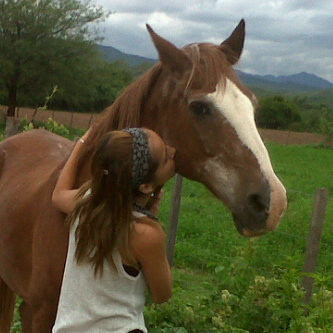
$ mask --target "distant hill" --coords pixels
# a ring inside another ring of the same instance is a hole
[[[110,62],[123,61],[129,65],[130,66],[134,66],[139,65],[143,63],[155,63],[158,61],[155,59],[153,59],[124,53],[115,48],[110,46],[106,46],[98,45],[99,48],[104,56],[106,60]]]
[[[315,75],[304,72],[292,75],[284,76],[262,75],[255,75],[236,70],[241,80],[255,92],[258,97],[262,97],[277,94],[289,95],[292,96],[296,94],[305,94],[314,101],[324,101],[331,105],[333,104],[333,83],[326,80]],[[133,68],[138,65],[147,64],[147,65],[156,63],[159,60],[124,53],[114,47],[98,45],[106,60],[112,62],[119,61],[123,61]],[[143,66],[143,70],[148,69]]]
[[[332,83],[313,74],[311,74],[304,72],[302,72],[294,75],[284,76],[277,76],[267,75],[263,77],[266,79],[272,82],[278,82],[282,83],[286,82],[290,82],[298,84],[312,88],[314,87],[318,89],[326,89],[333,88],[333,84]]]
[[[333,83],[323,79],[315,75],[303,72],[298,74],[287,76],[280,76],[266,75],[262,76],[249,74],[238,70],[237,72],[243,83],[250,86],[259,95],[272,93],[293,94],[297,93],[310,92],[323,89],[329,89],[333,88]]]
[[[309,100],[307,101],[317,104],[324,104],[333,108],[333,88],[329,89],[319,90],[306,94],[302,94]]]

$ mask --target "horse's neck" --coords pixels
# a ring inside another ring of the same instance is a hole
[[[91,159],[94,149],[105,133],[109,131],[127,127],[138,127],[143,126],[155,130],[160,127],[158,114],[160,106],[165,98],[163,95],[164,80],[167,79],[160,66],[156,65],[140,78],[129,86],[123,92],[110,107],[108,107],[97,122],[93,136],[94,144],[89,148],[88,153],[83,154],[79,162],[79,169],[77,175],[76,185],[80,186],[90,178],[90,171]]]

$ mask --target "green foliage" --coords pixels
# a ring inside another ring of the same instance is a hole
[[[19,131],[28,131],[34,129],[44,129],[50,131],[54,133],[72,140],[76,137],[79,137],[83,135],[84,131],[84,130],[75,129],[69,128],[66,126],[62,124],[58,124],[56,121],[51,118],[48,119],[48,122],[45,123],[41,122],[30,122],[26,116],[25,118],[21,120],[19,129],[21,130]]]
[[[49,107],[53,109],[75,110],[82,112],[100,111],[112,104],[123,88],[129,84],[132,80],[132,75],[128,66],[122,63],[115,63],[111,64],[101,60],[95,60],[90,65],[90,67],[82,68],[80,75],[84,75],[84,81],[76,81],[75,77],[71,80],[64,83],[59,89],[54,99],[50,102]]]
[[[330,121],[324,118],[323,117],[320,121],[320,133],[324,134],[326,138],[327,141],[331,143],[333,142],[333,121]]]
[[[151,68],[154,64],[155,63],[148,62],[144,62],[142,63],[137,65],[133,67],[132,68],[132,72],[135,78],[139,76]]]
[[[54,120],[51,118],[49,118],[47,123],[44,124],[42,123],[37,124],[29,121],[27,117],[25,117],[21,122],[20,127],[22,131],[28,131],[36,128],[41,129],[45,129],[54,133],[62,136],[67,137],[69,136],[69,132],[68,128],[64,125],[63,124],[59,124]]]
[[[68,93],[75,93],[84,99],[85,93],[90,85],[90,74],[96,59],[101,58],[94,44],[97,39],[91,25],[107,17],[102,9],[91,5],[89,0],[65,0],[61,1],[55,0],[3,0],[0,10],[0,78],[2,82],[2,89],[7,89],[7,96],[11,97],[8,102],[11,107],[16,105],[16,93],[20,105],[39,106],[56,84],[61,89],[70,88]]]
[[[278,129],[289,129],[291,124],[294,123],[300,122],[301,118],[299,111],[296,105],[287,100],[281,96],[275,96],[271,97],[265,98],[260,101],[260,108],[258,109],[257,120],[259,127],[265,128]]]
[[[222,291],[222,303],[219,317],[222,329],[225,326],[241,328],[249,332],[305,332],[328,332],[331,327],[333,316],[333,293],[323,288],[319,294],[316,293],[312,304],[308,306],[303,303],[304,291],[301,289],[299,280],[300,272],[293,269],[280,268],[279,271],[275,271],[275,277],[269,278],[262,276],[256,276],[244,295],[240,298],[226,290]]]
[[[6,118],[5,116],[1,117],[0,115],[0,132],[5,130],[6,124]]]
[[[259,127],[266,128],[288,130],[294,131],[313,132],[323,134],[326,138],[327,142],[333,142],[333,108],[323,103],[314,103],[311,99],[306,96],[299,95],[288,99],[285,97],[276,95],[261,99],[257,115],[257,122]]]
[[[207,283],[206,290],[197,292],[196,296],[188,297],[189,291],[180,287],[181,283],[178,270],[174,272],[175,277],[172,300],[160,305],[150,304],[145,308],[145,316],[150,332],[176,332],[181,328],[186,332],[198,333],[203,332],[223,332],[227,333],[234,332],[244,333],[283,332],[303,333],[314,332],[329,332],[333,318],[333,293],[327,289],[321,279],[315,277],[315,285],[320,284],[320,288],[313,295],[312,303],[308,306],[303,302],[304,292],[300,285],[301,272],[293,268],[283,267],[274,267],[274,277],[266,277],[262,275],[256,275],[249,281],[249,285],[243,293],[236,293],[231,286],[228,290],[223,287],[226,273],[217,272],[213,282]],[[245,280],[246,275],[239,275],[238,281]],[[200,283],[205,283],[204,277]]]
[[[309,93],[301,95],[301,97],[305,98],[307,101],[313,105],[318,105],[323,104],[327,106],[332,109],[333,107],[333,88],[329,89],[323,89]]]

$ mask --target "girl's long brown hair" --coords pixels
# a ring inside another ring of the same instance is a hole
[[[72,214],[68,217],[68,221],[71,227],[79,220],[75,234],[76,242],[76,249],[75,256],[78,264],[84,261],[90,262],[93,266],[95,275],[103,273],[103,264],[105,259],[115,267],[112,257],[113,250],[117,248],[123,258],[132,266],[137,267],[137,264],[129,248],[129,237],[132,226],[132,207],[133,201],[132,178],[132,136],[128,133],[120,131],[108,132],[92,158],[91,172],[92,178],[88,182],[81,186],[77,196],[78,202]],[[91,190],[90,194],[85,195],[88,189]]]
[[[129,240],[132,229],[133,213],[133,197],[139,194],[138,189],[132,189],[133,143],[132,135],[123,131],[113,131],[107,133],[102,139],[93,156],[91,167],[92,179],[82,185],[77,195],[77,204],[72,213],[68,217],[68,222],[71,228],[78,222],[75,234],[76,246],[75,257],[78,264],[87,261],[93,266],[95,277],[98,273],[103,274],[103,264],[106,259],[115,269],[112,254],[116,248],[128,265],[139,268],[130,248]],[[157,161],[151,156],[148,174],[144,182],[148,182],[153,179],[158,165]],[[90,194],[86,193],[90,188]]]

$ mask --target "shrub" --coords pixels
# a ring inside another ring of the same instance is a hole
[[[259,126],[264,128],[277,129],[289,129],[289,125],[296,122],[301,122],[301,117],[297,105],[284,99],[284,97],[280,96],[272,96],[264,99],[260,101],[260,107],[257,114],[257,121]]]
[[[320,121],[320,131],[325,137],[327,142],[333,142],[333,121],[327,120],[329,119],[321,118]]]
[[[54,120],[50,117],[47,123],[39,122],[30,122],[26,116],[25,118],[21,120],[20,127],[19,126],[20,131],[28,131],[34,129],[44,129],[52,132],[58,135],[68,138],[68,139],[73,140],[74,138],[82,136],[85,131],[86,130],[70,128],[62,124],[59,124]]]

